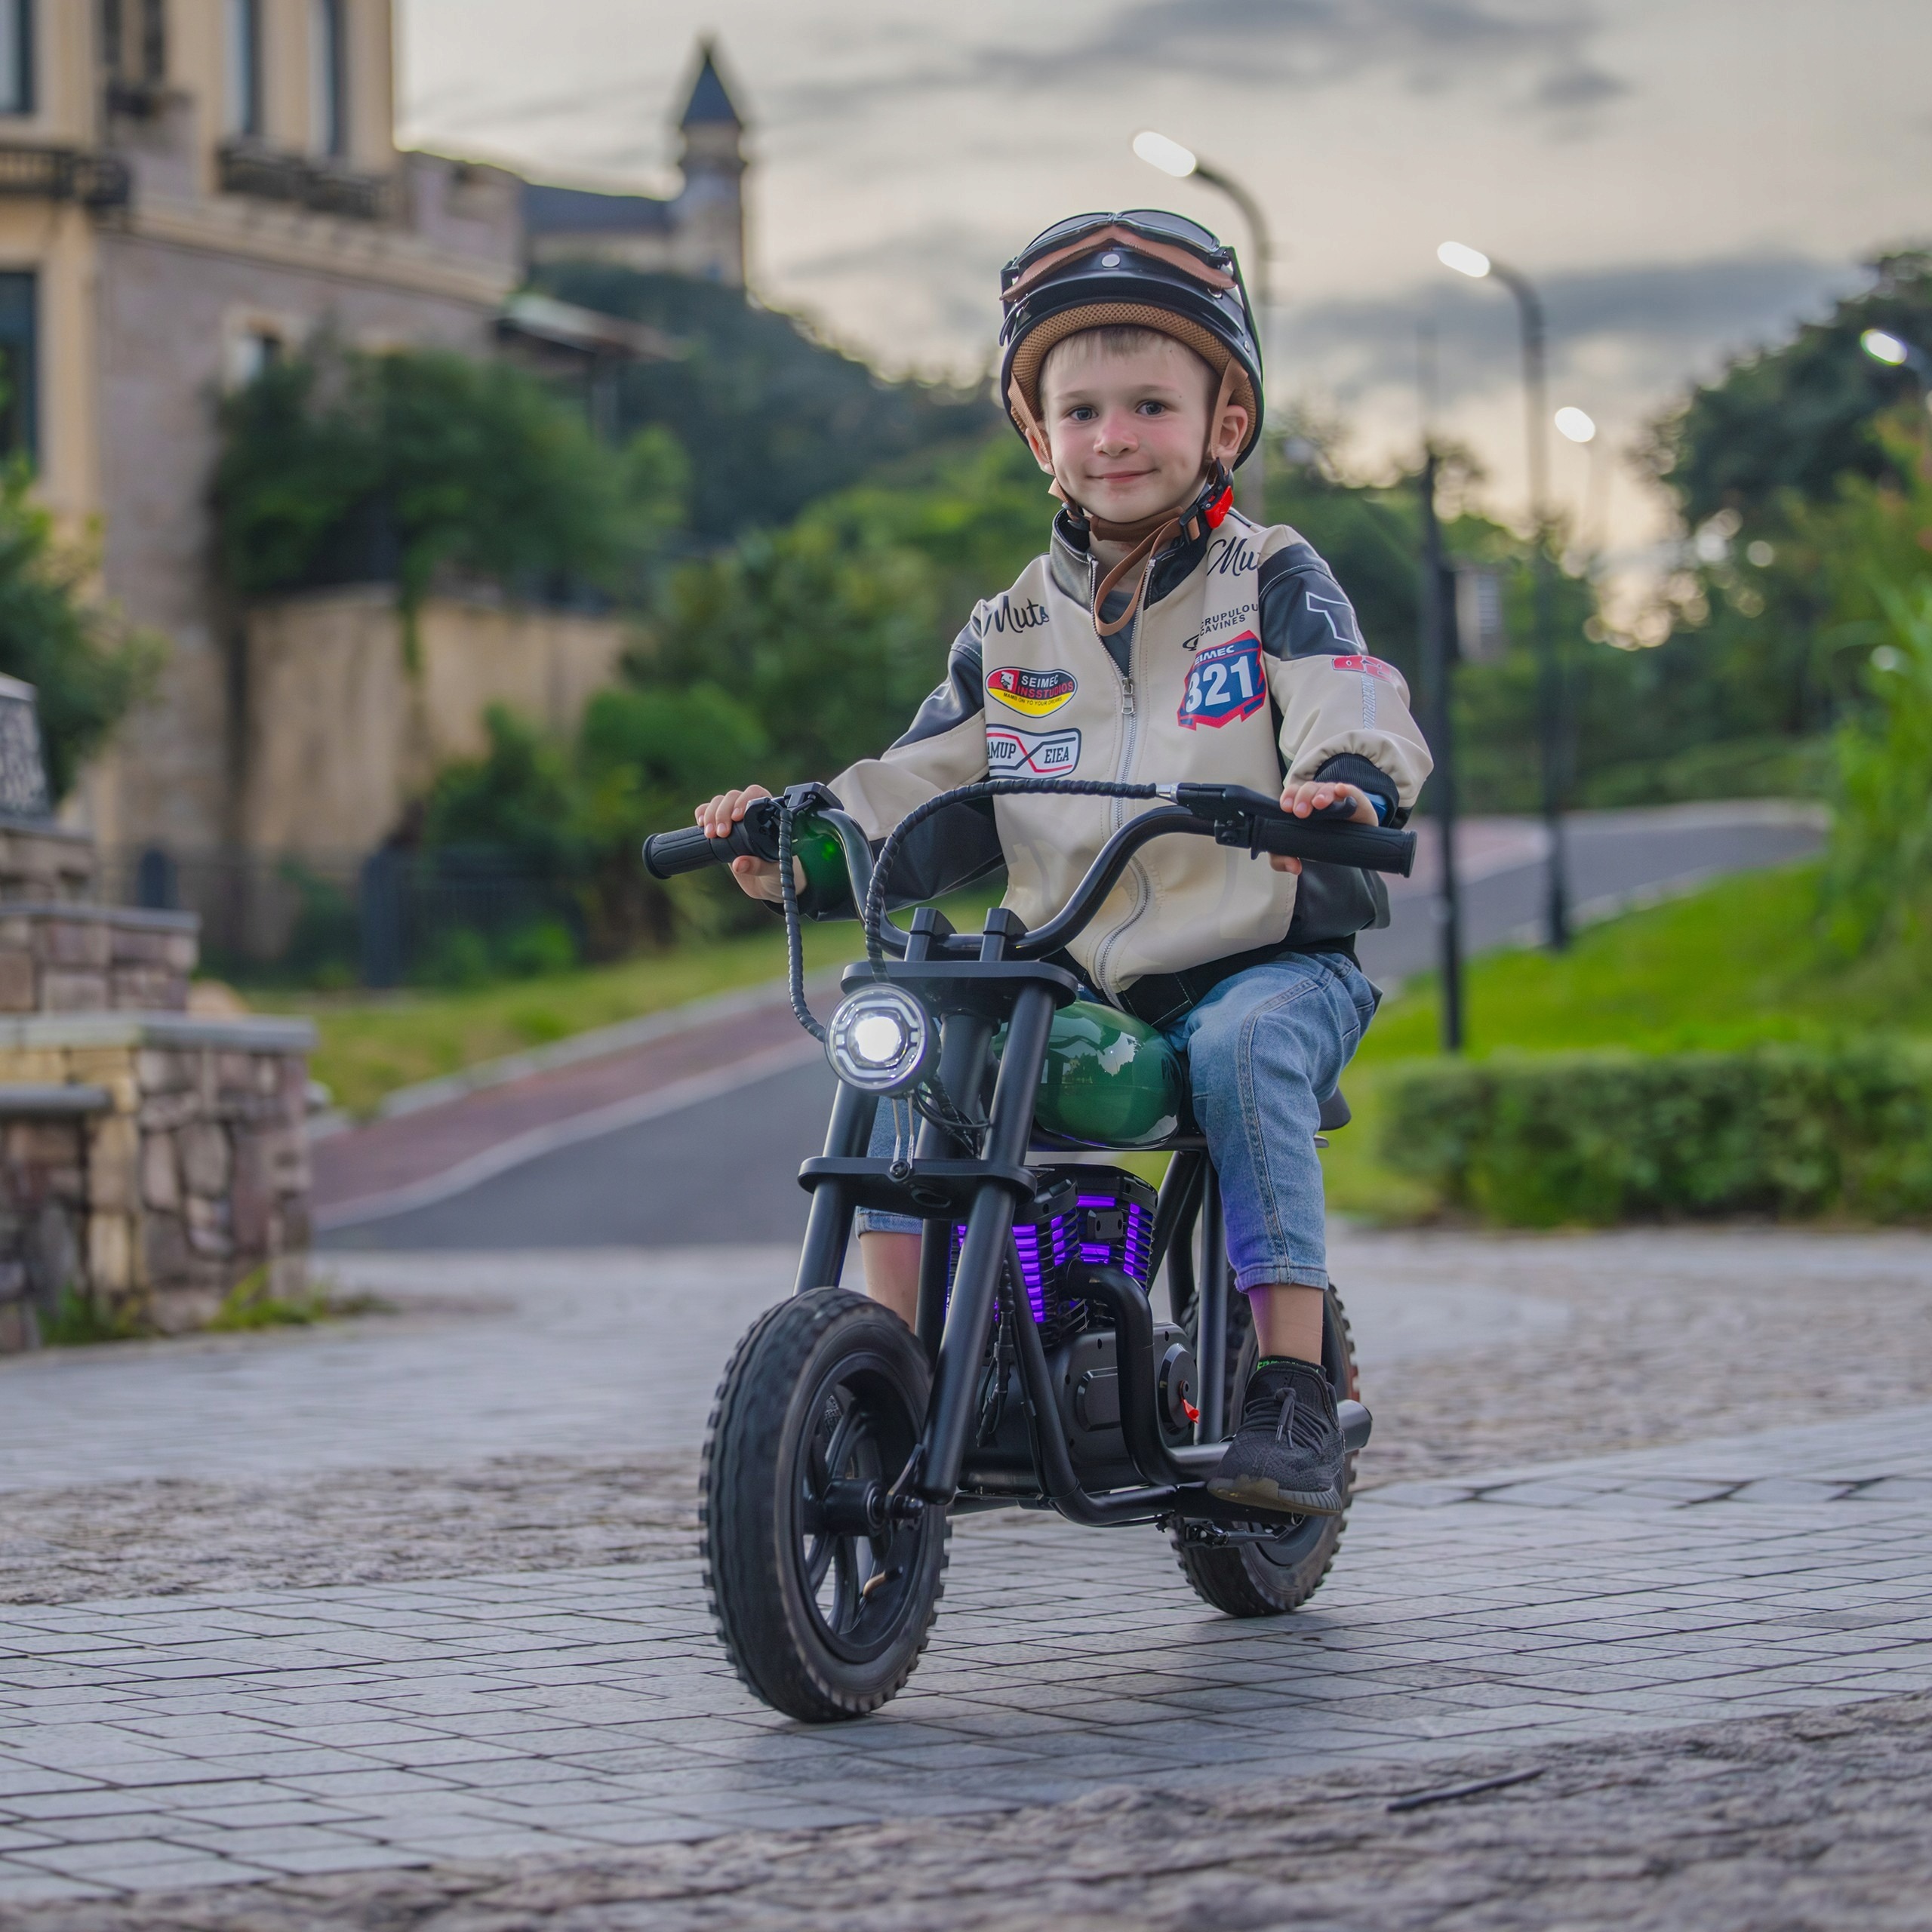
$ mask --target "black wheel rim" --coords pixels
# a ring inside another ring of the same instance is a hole
[[[854,1664],[871,1661],[891,1648],[920,1604],[924,1589],[922,1522],[889,1522],[877,1534],[826,1523],[826,1495],[832,1484],[875,1484],[888,1491],[910,1457],[919,1428],[906,1392],[884,1361],[867,1355],[832,1364],[801,1408],[791,1525],[786,1538],[799,1595],[820,1641],[837,1656]]]

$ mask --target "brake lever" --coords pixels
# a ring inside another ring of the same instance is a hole
[[[1158,788],[1162,795],[1217,826],[1217,842],[1230,844],[1244,842],[1240,828],[1264,818],[1302,817],[1284,810],[1278,799],[1270,798],[1249,787],[1195,783],[1180,783]],[[1303,822],[1354,819],[1356,803],[1352,798],[1336,797],[1328,805],[1312,810]]]

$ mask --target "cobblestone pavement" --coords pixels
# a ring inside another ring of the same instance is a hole
[[[1187,1595],[1153,1533],[1090,1534],[1035,1518],[962,1526],[936,1638],[906,1694],[866,1724],[811,1733],[773,1717],[739,1689],[712,1643],[690,1560],[440,1581],[10,1608],[0,1616],[0,1894],[25,1901],[51,1888],[137,1890],[476,1857],[579,1854],[736,1830],[824,1827],[1060,1803],[1122,1782],[1254,1790],[1284,1777],[1396,1759],[1428,1780],[1431,1761],[1911,1695],[1932,1688],[1932,1404],[1887,1415],[1388,1489],[1358,1504],[1342,1560],[1312,1609],[1284,1625],[1215,1619]]]
[[[1932,1704],[1914,1697],[1652,1737],[1441,1761],[1426,1774],[1432,1792],[1529,1773],[1534,1780],[1401,1812],[1389,1807],[1422,1795],[1410,1766],[1346,1770],[1238,1792],[1115,1786],[1063,1804],[1009,1813],[808,1832],[743,1833],[577,1861],[450,1863],[421,1872],[294,1877],[211,1890],[0,1911],[0,1923],[33,1932],[497,1932],[541,1925],[553,1932],[706,1932],[748,1927],[816,1932],[1190,1931],[1293,1925],[1323,1932],[1478,1932],[1487,1927],[1616,1932],[1919,1932],[1932,1882]]]
[[[814,1734],[776,1721],[739,1690],[712,1646],[691,1554],[691,1457],[723,1350],[786,1276],[780,1252],[343,1260],[346,1282],[387,1289],[403,1312],[323,1333],[70,1352],[0,1364],[0,1924],[281,1927],[1032,1924],[1749,1924],[1894,1923],[1885,1901],[1924,1895],[1924,1708],[1897,1701],[1932,1685],[1932,1322],[1924,1240],[1760,1231],[1546,1238],[1337,1234],[1378,1429],[1342,1560],[1311,1611],[1287,1623],[1233,1624],[1195,1602],[1151,1531],[1097,1535],[1032,1517],[964,1521],[934,1646],[906,1696],[869,1724]],[[1398,1820],[1377,1796],[1527,1765],[1536,1785]],[[1071,1875],[1023,1898],[1015,1885],[1063,1851]],[[1152,1852],[1177,1807],[1190,1820],[1184,1853]],[[1659,1743],[1657,1728],[1690,1725],[1706,1742]],[[153,1888],[196,1888],[164,1914]],[[1333,1880],[1306,1863],[1343,1852]]]
[[[46,1355],[0,1363],[0,1601],[424,1577],[630,1561],[688,1530],[698,1442],[720,1363],[734,1337],[788,1278],[782,1251],[714,1249],[660,1256],[338,1257],[332,1264],[350,1284],[386,1291],[406,1312],[317,1334],[234,1337]],[[1522,1460],[1638,1447],[1769,1422],[1798,1422],[1932,1399],[1932,1252],[1920,1236],[1819,1236],[1769,1230],[1551,1238],[1371,1235],[1342,1230],[1334,1243],[1377,1426],[1361,1474],[1365,1487]]]

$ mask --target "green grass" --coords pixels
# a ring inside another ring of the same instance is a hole
[[[315,1020],[319,1036],[310,1072],[331,1088],[337,1104],[357,1117],[368,1117],[389,1093],[483,1063],[718,993],[780,980],[786,971],[783,928],[775,917],[766,931],[640,957],[620,964],[504,982],[467,990],[371,994],[285,992],[254,998],[259,1010],[300,1012]],[[808,973],[817,973],[863,955],[863,942],[856,921],[804,924],[804,949]],[[964,894],[943,908],[958,925],[977,927],[988,898]]]
[[[1814,935],[1818,870],[1808,866],[1730,877],[1696,894],[1589,928],[1561,957],[1535,951],[1496,953],[1475,961],[1466,977],[1466,1038],[1472,1055],[1619,1046],[1645,1053],[1734,1049],[1766,1041],[1829,1040],[1871,1030],[1932,1035],[1932,974],[1924,962],[1894,954],[1850,966],[1825,952]],[[1439,991],[1432,976],[1385,1004],[1343,1084],[1356,1117],[1324,1157],[1330,1201],[1338,1211],[1377,1219],[1411,1219],[1432,1205],[1426,1189],[1383,1167],[1376,1154],[1387,1127],[1378,1075],[1395,1064],[1439,1051]]]

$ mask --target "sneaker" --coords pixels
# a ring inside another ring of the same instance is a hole
[[[1274,1358],[1258,1364],[1247,1385],[1240,1427],[1206,1487],[1219,1499],[1267,1511],[1303,1515],[1339,1515],[1345,1507],[1343,1491],[1346,1454],[1334,1395],[1322,1371],[1313,1364],[1292,1358]]]

